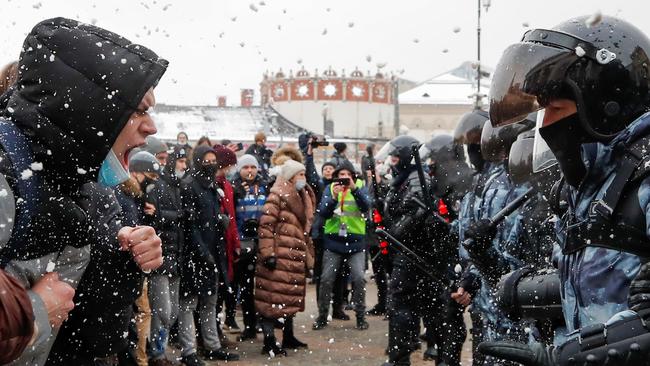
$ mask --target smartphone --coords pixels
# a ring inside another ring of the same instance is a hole
[[[243,150],[243,143],[239,142],[236,146],[236,151],[240,151]]]
[[[350,179],[348,178],[336,178],[338,179],[334,179],[333,182],[343,186],[348,186],[350,181]]]

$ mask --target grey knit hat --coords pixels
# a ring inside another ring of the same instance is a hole
[[[146,143],[143,147],[143,150],[155,155],[162,152],[168,151],[168,147],[164,142],[157,138],[153,136],[147,136],[146,139]]]
[[[259,168],[259,163],[257,160],[257,158],[252,155],[248,154],[245,154],[238,158],[237,165],[237,171],[239,171],[245,166],[255,166],[258,170]]]
[[[155,173],[159,174],[161,167],[158,161],[153,154],[146,151],[140,151],[130,157],[129,162],[129,171],[134,172],[147,173],[145,172]]]

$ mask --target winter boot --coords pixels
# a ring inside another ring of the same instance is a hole
[[[241,342],[249,340],[255,340],[257,335],[257,334],[256,330],[251,328],[246,328],[241,334],[238,338],[238,341]]]
[[[320,330],[325,328],[328,324],[327,316],[325,315],[319,315],[314,323],[313,322],[312,329],[315,330]]]
[[[438,358],[438,351],[435,346],[430,346],[424,351],[423,356],[423,360],[426,361],[433,361],[437,362]]]
[[[203,366],[205,365],[203,361],[199,359],[199,358],[196,353],[193,353],[187,356],[183,356],[182,359],[183,364],[187,366]]]
[[[344,311],[342,306],[340,307],[334,307],[333,309],[332,318],[335,319],[342,320],[346,321],[351,319],[350,318]]]
[[[386,310],[385,307],[381,306],[378,304],[366,312],[367,315],[372,316],[381,316],[386,314]]]
[[[275,320],[264,318],[261,323],[263,331],[264,339],[264,345],[261,353],[264,355],[268,355],[272,358],[280,356],[285,356],[287,355],[286,351],[279,347],[277,343],[274,331],[274,326]]]
[[[285,326],[283,330],[282,348],[286,350],[287,349],[291,349],[308,348],[307,344],[300,341],[294,336],[293,317],[289,317],[285,322]]]
[[[356,329],[361,330],[366,330],[369,328],[369,324],[368,323],[365,319],[365,315],[363,314],[359,315],[357,315],[356,322]]]
[[[227,317],[224,323],[226,329],[228,329],[231,334],[233,334],[240,333],[240,329],[234,317]]]

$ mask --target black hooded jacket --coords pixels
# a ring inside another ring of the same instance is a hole
[[[155,86],[165,71],[167,63],[145,47],[137,45],[118,35],[94,26],[63,18],[44,20],[35,26],[25,39],[19,63],[19,75],[15,85],[6,96],[0,117],[13,123],[27,138],[34,155],[34,161],[42,164],[42,170],[32,172],[40,177],[38,212],[29,212],[31,218],[20,247],[11,253],[3,252],[2,255],[21,259],[34,258],[60,250],[62,244],[71,244],[79,247],[88,244],[87,217],[78,204],[80,187],[87,182],[96,182],[101,165],[119,134],[147,91]],[[2,149],[0,153],[0,173],[6,176],[16,195],[15,182],[20,177]],[[22,206],[17,205],[18,217]]]
[[[21,241],[24,246],[2,254],[13,259],[34,258],[44,254],[60,251],[64,245],[84,246],[91,244],[91,261],[77,289],[74,299],[76,306],[59,334],[47,364],[92,364],[93,358],[115,353],[126,346],[126,341],[122,336],[128,325],[130,306],[138,295],[142,275],[129,253],[120,251],[116,236],[122,226],[119,206],[111,190],[96,183],[101,164],[121,131],[147,91],[155,86],[165,71],[167,63],[145,47],[137,45],[118,35],[94,26],[63,18],[55,18],[38,23],[27,36],[20,56],[18,81],[5,100],[0,118],[10,121],[26,136],[34,156],[34,161],[42,164],[42,169],[32,172],[40,177],[38,211],[29,213],[30,221]],[[0,172],[13,182],[13,189],[19,176],[10,162],[6,151],[2,150]],[[17,216],[21,214],[21,205],[17,205]]]
[[[156,208],[154,222],[154,227],[162,242],[164,260],[163,265],[155,272],[168,275],[178,275],[178,262],[184,239],[183,226],[184,212],[181,199],[182,182],[182,178],[178,178],[175,174],[175,167],[179,154],[176,152],[170,155],[166,166],[160,179],[155,182],[151,191],[146,194],[148,202],[152,203]]]
[[[184,186],[182,192],[183,209],[188,213],[185,222],[185,241],[181,261],[181,296],[204,295],[216,293],[219,274],[226,274],[228,269],[225,245],[225,228],[222,220],[219,196],[214,176],[210,177],[205,176],[201,170],[203,157],[208,153],[215,151],[207,146],[198,146],[193,153],[193,173],[191,182]]]

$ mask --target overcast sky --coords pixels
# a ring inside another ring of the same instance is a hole
[[[152,49],[171,63],[157,90],[157,101],[170,104],[216,104],[217,95],[227,95],[229,104],[239,104],[239,88],[252,88],[259,94],[259,83],[265,70],[297,70],[304,66],[311,74],[316,68],[321,72],[330,65],[338,71],[345,69],[347,74],[356,67],[375,73],[377,63],[386,63],[385,71],[404,70],[403,77],[420,82],[446,71],[467,60],[476,60],[476,24],[477,0],[341,0],[323,1],[301,0],[209,0],[122,0],[100,1],[76,0],[0,0],[3,17],[0,23],[0,65],[17,58],[24,37],[38,21],[51,17],[62,16],[95,23]],[[544,0],[536,1],[514,0],[492,0],[488,12],[483,11],[482,59],[485,64],[495,66],[503,49],[519,39],[527,28],[550,27],[573,16],[600,12],[625,18],[650,35],[650,2],[643,0]]]

